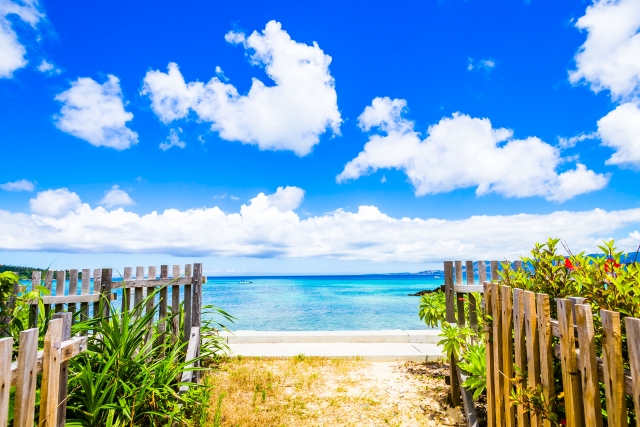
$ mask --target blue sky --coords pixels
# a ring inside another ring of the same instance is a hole
[[[410,271],[439,266],[442,259],[509,258],[524,254],[535,242],[556,235],[578,250],[592,248],[600,239],[615,238],[629,251],[638,245],[640,214],[637,182],[640,165],[640,6],[637,0],[601,1],[521,1],[325,2],[314,4],[295,2],[16,2],[0,0],[0,98],[0,131],[4,161],[0,174],[0,256],[5,262],[42,266],[54,260],[60,268],[91,266],[203,261],[209,273],[352,273]]]

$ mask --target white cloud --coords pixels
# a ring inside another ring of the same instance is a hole
[[[178,126],[177,131],[174,129],[170,129],[170,133],[168,137],[166,142],[160,143],[159,148],[165,151],[175,146],[182,148],[186,148],[186,143],[180,140],[179,134],[183,130]]]
[[[457,113],[429,127],[427,136],[423,141],[414,130],[414,122],[401,117],[407,103],[403,99],[375,98],[359,117],[359,125],[365,132],[377,127],[387,135],[372,135],[358,156],[346,164],[343,171],[336,178],[339,183],[358,178],[381,169],[396,169],[404,171],[413,185],[417,196],[447,192],[460,188],[477,187],[476,194],[481,195],[493,192],[509,197],[544,196],[547,200],[564,201],[577,195],[603,188],[608,182],[608,176],[597,174],[580,164],[574,169],[559,173],[555,170],[563,161],[559,149],[548,144],[535,137],[519,140],[512,138],[513,132],[504,128],[494,129],[488,118],[480,119]]]
[[[30,200],[30,208],[32,213],[46,217],[56,218],[63,217],[76,210],[81,206],[81,201],[79,197],[75,192],[71,192],[66,188],[62,188],[60,189],[43,191],[38,193],[36,197]]]
[[[301,156],[308,154],[324,132],[329,128],[338,135],[341,120],[333,78],[328,71],[331,57],[325,54],[315,41],[312,46],[294,41],[278,22],[270,21],[261,34],[255,31],[248,37],[241,33],[230,32],[224,37],[229,43],[240,44],[251,53],[250,58],[254,65],[262,66],[275,85],[267,86],[255,77],[247,95],[240,95],[235,86],[224,82],[218,77],[213,77],[207,84],[197,81],[186,83],[176,63],[169,63],[167,74],[157,70],[150,71],[145,75],[142,93],[150,97],[153,110],[164,123],[186,118],[192,110],[200,120],[211,123],[211,129],[218,132],[222,139],[256,145],[263,150],[290,150]]]
[[[25,57],[26,53],[26,48],[20,42],[17,35],[7,15],[15,15],[24,22],[35,28],[40,20],[44,18],[44,14],[39,10],[37,0],[26,0],[20,1],[0,0],[0,78],[11,78],[16,70],[25,67],[28,62]]]
[[[113,185],[111,189],[108,191],[100,202],[100,204],[108,208],[112,208],[118,206],[127,206],[135,204],[128,194],[128,193],[121,189],[120,189],[118,185]]]
[[[588,32],[587,39],[581,47],[575,57],[576,69],[569,72],[569,78],[572,83],[583,81],[590,84],[591,89],[596,92],[608,89],[614,99],[623,99],[639,95],[640,84],[640,22],[640,2],[636,0],[596,0],[593,5],[587,7],[586,12],[576,23],[576,27]]]
[[[103,146],[120,150],[126,149],[138,143],[138,134],[127,128],[126,123],[133,119],[133,114],[125,110],[118,78],[110,74],[107,81],[102,85],[90,78],[79,78],[71,84],[71,88],[57,95],[55,99],[63,104],[60,114],[55,117],[57,127],[63,131],[86,141],[95,146]]]
[[[634,103],[626,103],[619,106],[598,121],[598,132],[602,140],[602,145],[610,147],[615,150],[614,154],[604,163],[608,165],[616,165],[620,167],[629,167],[640,169],[640,108]]]
[[[582,133],[578,135],[570,137],[558,137],[558,144],[559,148],[564,149],[570,148],[575,146],[579,142],[587,140],[594,139],[598,138],[599,136],[597,132],[593,132],[589,133]]]
[[[486,72],[488,72],[495,68],[496,64],[495,60],[491,59],[483,59],[477,62],[475,62],[473,58],[468,58],[468,64],[467,68],[470,72],[475,69],[478,70],[483,70]]]
[[[382,183],[386,183],[387,181],[386,177],[387,176],[383,175],[380,181]]]
[[[39,66],[37,68],[39,72],[50,74],[60,74],[61,70],[60,69],[55,67],[53,63],[48,62],[48,61],[43,59]]]
[[[260,194],[241,206],[239,212],[225,213],[218,207],[193,209],[182,211],[173,209],[141,215],[120,208],[109,211],[102,207],[92,208],[66,189],[39,193],[37,200],[51,199],[34,215],[0,210],[0,250],[60,251],[90,253],[163,253],[175,255],[195,255],[310,258],[316,257],[357,260],[410,262],[433,262],[445,259],[513,259],[528,252],[535,242],[554,236],[566,240],[573,251],[592,250],[597,242],[612,237],[620,239],[619,247],[633,251],[638,244],[629,236],[630,229],[637,231],[640,224],[640,209],[609,211],[598,209],[578,212],[562,211],[540,215],[521,214],[517,215],[476,216],[452,221],[433,218],[393,218],[381,212],[374,206],[361,206],[354,212],[339,209],[330,213],[303,219],[295,212],[302,200],[303,190],[287,186],[270,195]],[[58,204],[63,201],[64,208],[53,209],[51,201]]]
[[[17,192],[22,191],[26,191],[30,192],[34,190],[34,183],[24,179],[18,181],[3,183],[5,184],[0,184],[0,189],[7,191]]]

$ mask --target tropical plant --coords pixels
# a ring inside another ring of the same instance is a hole
[[[419,316],[421,321],[425,322],[428,327],[438,327],[446,320],[446,300],[444,292],[437,290],[436,292],[426,293],[421,296],[419,308]]]
[[[484,342],[479,342],[477,343],[468,345],[465,352],[463,353],[462,358],[458,363],[459,367],[468,373],[468,377],[462,384],[466,389],[473,392],[473,398],[477,400],[486,388],[486,348]]]
[[[472,336],[474,333],[470,328],[444,322],[442,325],[442,330],[439,336],[444,338],[438,342],[438,346],[442,346],[449,359],[453,356],[457,359],[459,359],[462,352],[466,351],[468,341],[468,337]]]

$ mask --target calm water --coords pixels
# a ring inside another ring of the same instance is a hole
[[[443,279],[430,276],[366,276],[259,277],[241,277],[225,278],[209,277],[203,289],[203,302],[221,307],[238,319],[230,328],[234,330],[280,330],[285,331],[308,330],[361,330],[384,329],[424,329],[428,328],[418,318],[419,297],[410,297],[406,294],[438,287],[443,283]]]
[[[285,331],[308,330],[364,330],[387,329],[428,329],[418,318],[419,297],[411,297],[407,295],[426,289],[433,289],[443,284],[443,277],[406,275],[365,275],[359,276],[254,277],[209,277],[203,287],[203,305],[211,304],[221,308],[237,318],[234,324],[227,326],[232,330],[280,330]],[[122,299],[121,288],[114,292],[119,295],[113,305],[120,306]],[[68,280],[65,287],[68,294]],[[93,289],[92,279],[89,287]]]

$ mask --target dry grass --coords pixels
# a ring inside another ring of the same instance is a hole
[[[209,409],[209,424],[215,427],[346,426],[427,426],[446,425],[453,426],[463,421],[461,411],[447,408],[446,395],[448,388],[443,381],[446,365],[436,362],[426,364],[408,363],[368,363],[361,360],[348,359],[333,359],[300,356],[292,358],[232,358],[222,363],[217,371],[209,374],[206,381],[212,391]]]

